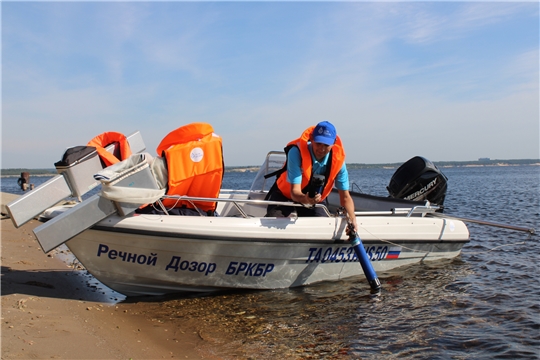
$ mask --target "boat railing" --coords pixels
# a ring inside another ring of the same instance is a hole
[[[245,218],[249,218],[249,216],[239,204],[262,205],[266,206],[271,205],[279,205],[293,207],[307,207],[306,205],[297,203],[278,201],[274,201],[258,199],[245,199],[223,198],[216,198],[196,197],[188,196],[166,195],[161,198],[164,199],[168,199],[178,201],[187,201],[201,216],[205,216],[205,213],[196,206],[195,202],[221,202],[232,203],[241,215]],[[326,206],[322,204],[316,204],[308,207],[322,208],[329,218],[332,215]],[[167,210],[160,200],[158,202],[161,208],[167,215],[169,215]],[[231,191],[231,193],[235,193],[237,191]],[[245,191],[240,191],[237,193],[242,193]]]
[[[292,202],[274,201],[259,199],[246,199],[224,198],[214,198],[170,195],[165,195],[162,199],[169,199],[179,201],[187,201],[202,217],[206,214],[197,207],[196,202],[220,202],[231,203],[242,217],[246,218],[250,217],[240,204],[260,205],[264,206],[273,205],[277,205],[293,207],[306,207],[306,205]],[[425,205],[427,206],[417,206],[410,208],[396,208],[386,211],[356,211],[355,216],[379,216],[398,215],[409,217],[415,214],[431,214],[440,209],[439,206]],[[322,208],[329,218],[333,215],[324,204],[316,204],[309,207]],[[249,193],[246,191],[230,190],[223,193],[234,194],[236,193],[241,194]],[[164,213],[168,215],[168,211],[160,200],[159,204]]]
[[[415,214],[421,214],[421,215],[434,213],[441,208],[439,206],[425,205],[420,206],[415,206],[411,208],[396,208],[386,211],[356,211],[355,214],[357,216],[377,216],[398,215],[405,215],[406,217],[410,217]]]

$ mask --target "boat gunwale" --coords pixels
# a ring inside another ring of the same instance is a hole
[[[261,243],[274,243],[294,245],[300,243],[329,244],[350,244],[350,241],[339,239],[306,239],[278,238],[236,237],[215,235],[209,236],[189,233],[173,232],[169,231],[149,230],[135,229],[116,225],[112,226],[96,225],[87,230],[110,232],[144,236],[161,237],[177,239],[213,241],[236,242]],[[415,244],[413,243],[429,244],[460,243],[465,244],[470,242],[470,238],[462,239],[404,239],[396,240],[374,239],[365,239],[362,243],[369,244],[378,243],[401,244]]]

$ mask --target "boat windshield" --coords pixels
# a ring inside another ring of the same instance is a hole
[[[275,181],[275,176],[273,176],[265,179],[265,175],[272,173],[280,169],[284,166],[286,158],[285,152],[281,151],[272,151],[268,153],[264,162],[260,168],[253,182],[251,187],[250,192],[268,192]]]

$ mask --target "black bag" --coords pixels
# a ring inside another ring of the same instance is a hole
[[[91,146],[75,146],[66,150],[61,160],[54,164],[56,168],[61,167],[67,167],[77,163],[82,162],[97,156],[97,152],[95,147]]]

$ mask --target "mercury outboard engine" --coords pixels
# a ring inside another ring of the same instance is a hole
[[[400,166],[393,175],[387,188],[391,197],[417,201],[428,201],[434,205],[443,206],[447,188],[447,178],[431,161],[419,156],[412,158]]]

